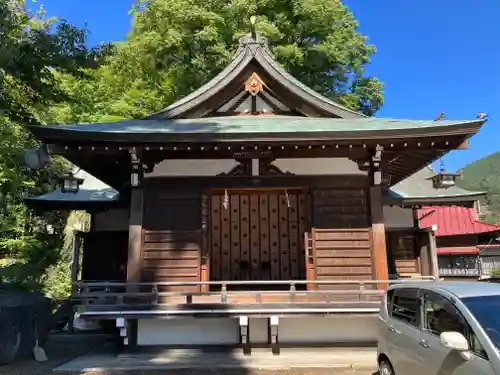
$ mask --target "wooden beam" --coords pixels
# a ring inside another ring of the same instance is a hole
[[[387,256],[386,239],[385,226],[383,218],[382,191],[382,186],[378,185],[370,187],[370,202],[372,226],[372,255],[375,271],[375,278],[378,280],[388,280],[388,271]],[[386,287],[382,285],[378,287]]]
[[[459,145],[456,149],[459,150],[465,150],[469,149],[469,139],[467,139]]]

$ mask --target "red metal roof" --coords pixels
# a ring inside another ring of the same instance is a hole
[[[437,254],[440,255],[476,255],[480,253],[480,250],[476,247],[472,246],[470,247],[449,247],[437,248]]]
[[[459,206],[428,206],[417,210],[417,216],[420,228],[429,228],[433,225],[437,226],[436,236],[449,236],[458,235],[477,234],[500,231],[500,225],[495,225],[479,221],[475,208],[470,208]]]

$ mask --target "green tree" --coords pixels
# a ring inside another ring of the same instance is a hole
[[[20,283],[31,288],[39,284],[45,269],[58,259],[57,249],[61,246],[61,235],[64,219],[62,215],[51,213],[36,215],[25,206],[23,199],[26,192],[39,194],[53,188],[57,174],[64,169],[64,163],[58,159],[49,167],[37,172],[30,171],[23,165],[23,153],[27,148],[36,147],[37,143],[25,128],[26,124],[43,124],[48,115],[46,107],[69,99],[56,78],[57,74],[73,75],[85,79],[85,69],[96,67],[104,53],[109,51],[105,45],[91,50],[85,47],[86,31],[78,29],[64,22],[46,18],[43,8],[33,12],[29,11],[25,2],[21,0],[0,0],[0,137],[2,144],[0,151],[0,282]],[[56,233],[47,230],[47,224],[51,225]]]
[[[292,74],[304,83],[327,96],[353,109],[372,116],[383,104],[383,85],[377,78],[365,76],[364,68],[375,51],[375,47],[367,43],[367,38],[357,31],[358,23],[340,0],[261,0],[250,2],[219,0],[139,0],[131,11],[134,15],[132,29],[126,42],[115,44],[116,52],[101,69],[97,70],[91,79],[82,84],[77,78],[63,79],[68,93],[78,99],[73,106],[60,106],[54,109],[54,120],[58,122],[87,122],[102,119],[106,114],[122,118],[140,118],[158,110],[198,88],[222,70],[230,61],[236,50],[239,38],[250,31],[249,19],[253,14],[257,17],[256,28],[269,39],[272,50],[278,61]]]
[[[467,190],[486,192],[486,196],[482,200],[482,212],[485,220],[491,223],[500,223],[500,153],[495,153],[474,162],[468,165],[461,170],[462,177],[457,180],[457,185]]]

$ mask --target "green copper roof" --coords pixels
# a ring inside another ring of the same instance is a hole
[[[32,196],[26,197],[26,200],[41,201],[68,202],[114,202],[119,200],[119,193],[108,185],[85,171],[80,169],[75,172],[74,177],[83,179],[83,182],[77,193],[63,192],[60,187],[53,191],[39,196]]]
[[[365,118],[343,119],[281,116],[229,116],[221,117],[190,119],[162,120],[127,120],[109,123],[103,123],[72,125],[40,126],[31,127],[35,133],[41,133],[50,129],[59,132],[97,133],[160,134],[168,135],[179,134],[238,134],[242,135],[261,134],[269,135],[287,133],[338,133],[365,132],[419,131],[424,132],[442,129],[444,131],[462,130],[468,128],[476,128],[482,125],[483,120],[461,121],[425,121],[373,118]]]
[[[469,191],[456,186],[452,186],[447,188],[434,188],[431,178],[435,175],[433,168],[429,165],[420,170],[411,176],[396,184],[387,191],[389,198],[407,200],[445,200],[451,198],[470,198],[466,200],[475,200],[480,196],[485,194],[485,192]]]

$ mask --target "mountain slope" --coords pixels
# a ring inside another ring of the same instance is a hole
[[[488,193],[482,201],[482,208],[481,210],[485,220],[492,223],[500,223],[500,152],[490,155],[464,167],[461,171],[462,177],[457,180],[457,185],[464,189],[475,191],[484,191]]]

